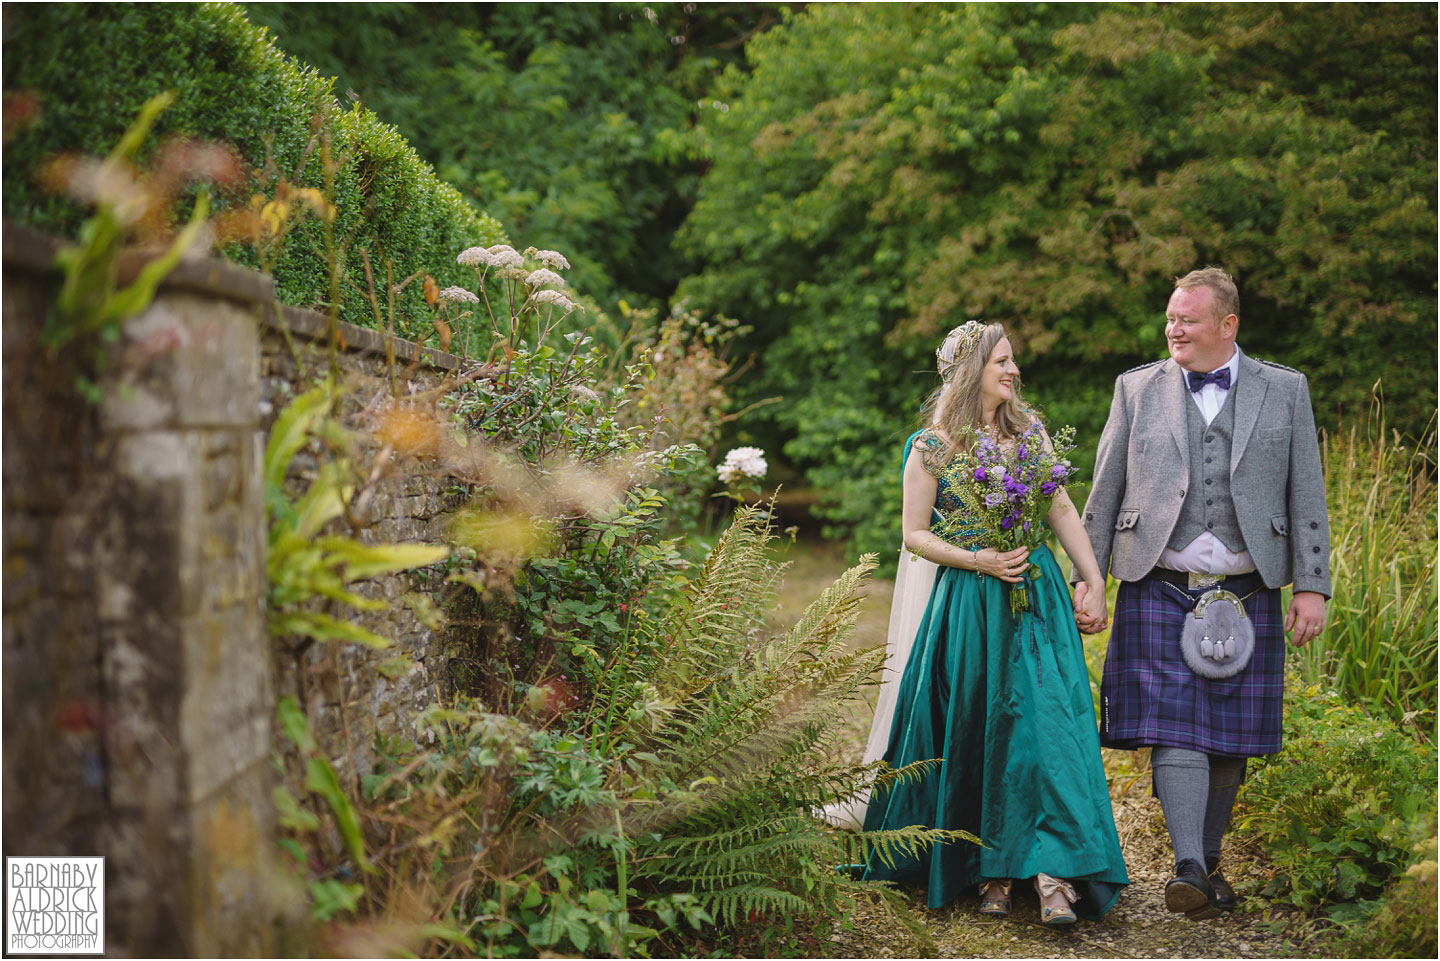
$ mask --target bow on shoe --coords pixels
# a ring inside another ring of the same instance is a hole
[[[1058,891],[1062,893],[1069,902],[1073,904],[1079,899],[1075,888],[1070,882],[1056,878],[1042,872],[1037,874],[1037,885],[1038,893],[1043,897],[1050,897]]]

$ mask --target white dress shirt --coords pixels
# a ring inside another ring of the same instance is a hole
[[[1157,564],[1161,567],[1178,571],[1225,575],[1246,573],[1256,569],[1249,551],[1232,552],[1212,532],[1204,531],[1181,550],[1163,549]],[[1218,414],[1229,396],[1235,389],[1239,371],[1240,351],[1237,344],[1227,364],[1220,366],[1229,368],[1231,383],[1230,390],[1223,390],[1213,383],[1208,383],[1190,395],[1208,426]]]

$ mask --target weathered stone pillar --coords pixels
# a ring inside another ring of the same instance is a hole
[[[268,766],[272,704],[269,639],[265,627],[265,541],[259,397],[259,340],[255,307],[269,296],[266,277],[211,263],[208,288],[237,293],[240,303],[166,288],[143,314],[125,323],[113,376],[106,380],[99,413],[102,434],[113,443],[114,508],[107,518],[114,536],[95,545],[103,678],[117,720],[107,730],[107,753],[115,762],[109,781],[113,813],[108,842],[119,863],[150,864],[152,870],[127,877],[115,871],[111,918],[134,927],[134,942],[190,955],[271,954],[272,913],[265,876],[273,871],[274,825],[269,793],[274,777]]]
[[[107,951],[113,955],[274,955],[287,880],[275,862],[271,719],[274,708],[270,644],[265,625],[265,524],[259,391],[259,311],[272,300],[268,277],[215,261],[182,264],[148,309],[125,323],[101,378],[102,400],[94,406],[76,389],[74,377],[92,343],[76,341],[55,352],[38,336],[53,297],[48,269],[54,242],[5,226],[5,632],[5,854],[106,855]]]

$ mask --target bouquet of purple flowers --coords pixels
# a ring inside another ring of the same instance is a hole
[[[961,438],[957,454],[937,475],[950,487],[963,506],[946,514],[934,530],[940,537],[967,549],[994,548],[1002,552],[1021,547],[1033,549],[1046,542],[1048,535],[1044,522],[1053,498],[1075,473],[1067,456],[1074,448],[1074,428],[1067,426],[1056,432],[1047,450],[1040,423],[1034,420],[1013,447],[1005,448],[988,435]],[[1025,581],[1011,586],[1011,610],[1016,615],[1030,607]],[[1026,575],[1029,580],[1041,576],[1041,569],[1032,562]]]

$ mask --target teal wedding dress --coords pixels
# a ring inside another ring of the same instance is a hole
[[[1041,872],[1072,882],[1079,896],[1075,913],[1093,921],[1110,909],[1127,880],[1102,764],[1089,676],[1066,582],[1050,549],[1042,546],[1029,555],[1041,573],[1027,584],[1032,609],[1012,616],[1008,583],[967,570],[940,566],[900,680],[885,758],[893,768],[924,759],[944,759],[921,780],[878,791],[870,800],[863,820],[865,831],[921,826],[967,830],[985,843],[957,842],[935,846],[914,859],[897,858],[893,869],[873,856],[862,877],[924,885],[930,908],[940,908],[985,879],[1028,879]],[[935,506],[949,513],[960,505],[942,478]],[[906,445],[908,458],[919,432]]]

